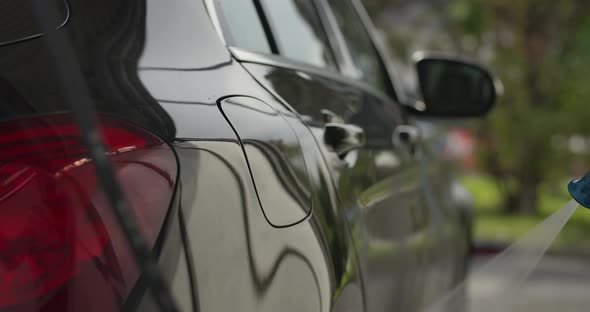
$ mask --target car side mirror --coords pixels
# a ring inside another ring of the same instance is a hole
[[[493,106],[496,100],[497,92],[494,79],[487,69],[475,63],[460,59],[443,56],[424,56],[420,54],[415,60],[419,86],[423,101],[418,101],[413,105],[414,114],[435,117],[476,117],[485,115]]]

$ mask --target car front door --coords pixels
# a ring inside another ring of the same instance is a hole
[[[339,28],[343,44],[347,50],[357,78],[372,87],[364,90],[368,98],[377,100],[383,108],[398,115],[393,133],[385,127],[379,128],[381,136],[390,135],[393,145],[374,148],[376,181],[377,188],[373,187],[363,197],[366,207],[371,207],[363,220],[369,233],[386,230],[387,236],[396,248],[390,248],[390,253],[397,251],[403,253],[403,257],[396,256],[384,257],[383,240],[375,239],[370,234],[368,241],[366,285],[370,312],[387,310],[408,311],[418,310],[423,303],[426,286],[430,283],[428,274],[434,242],[432,233],[433,215],[423,195],[424,163],[420,161],[420,132],[403,114],[395,87],[394,76],[387,64],[369,18],[360,1],[344,1],[328,0]],[[387,190],[387,195],[377,196],[377,200],[366,200],[374,196],[374,189]],[[379,293],[385,280],[395,286],[388,289],[389,293]],[[407,156],[401,161],[394,161],[395,152]],[[380,214],[389,214],[389,218],[380,216]]]
[[[468,239],[466,223],[462,222],[451,196],[451,180],[448,174],[448,163],[443,162],[442,152],[432,149],[436,145],[425,139],[422,128],[418,132],[417,121],[408,119],[408,124],[399,128],[393,139],[400,139],[397,135],[402,135],[410,139],[411,159],[408,163],[409,167],[417,166],[417,171],[412,171],[415,175],[417,199],[410,209],[412,233],[409,240],[408,253],[414,256],[413,271],[406,281],[405,290],[414,289],[415,291],[408,295],[402,301],[400,310],[418,310],[433,304],[449,291],[463,276],[465,265],[465,243]],[[367,46],[372,45],[378,52],[374,59],[382,60],[382,64],[389,63],[389,59],[384,54],[385,50],[379,43],[371,21],[359,0],[341,1],[329,0],[341,29],[353,61],[361,71],[363,79],[386,92],[388,86],[395,86],[397,82],[390,80],[379,83],[383,78],[375,80],[375,77],[387,76],[386,69],[380,73],[375,70],[379,66],[368,66]],[[437,128],[431,127],[431,132],[438,132]],[[394,78],[393,74],[388,77]]]

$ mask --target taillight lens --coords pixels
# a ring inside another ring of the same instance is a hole
[[[68,114],[0,122],[0,311],[109,311],[118,310],[137,280],[139,274],[124,236],[96,178],[93,163],[80,139],[79,129]],[[176,159],[170,147],[159,138],[144,129],[111,117],[100,117],[100,130],[119,181],[145,237],[153,246],[160,231],[172,197],[177,171]]]

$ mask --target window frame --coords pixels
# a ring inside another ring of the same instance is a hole
[[[264,30],[266,38],[271,50],[271,53],[252,51],[236,46],[231,45],[223,32],[219,16],[219,12],[217,12],[216,0],[203,0],[206,8],[212,21],[213,25],[219,36],[236,59],[244,62],[248,62],[250,57],[256,55],[256,59],[260,61],[266,57],[272,59],[271,63],[276,66],[280,66],[278,63],[281,59],[284,64],[298,67],[311,69],[316,72],[318,69],[332,73],[341,71],[342,57],[343,52],[340,50],[340,45],[334,40],[334,31],[332,23],[326,20],[326,13],[316,0],[309,0],[312,4],[317,14],[320,18],[322,28],[326,35],[327,41],[326,47],[332,56],[334,63],[332,67],[327,66],[325,67],[293,59],[281,54],[272,27],[269,22],[263,3],[258,0],[252,0],[258,12],[258,16]]]
[[[365,31],[369,35],[369,40],[376,52],[380,65],[384,70],[385,77],[390,88],[391,94],[384,94],[399,105],[405,105],[404,91],[399,89],[401,85],[397,78],[397,74],[394,70],[394,67],[385,44],[380,39],[377,29],[374,25],[364,6],[360,0],[338,0],[341,1],[349,1],[353,7]],[[332,26],[339,33],[338,38],[340,49],[345,50],[348,55],[347,59],[351,63],[346,65],[353,68],[352,72],[342,73],[352,78],[370,86],[374,91],[383,95],[382,91],[362,80],[357,74],[360,69],[354,63],[344,35],[337,21],[334,17],[332,21]],[[327,0],[318,0],[324,3],[324,9],[334,14],[331,6]]]
[[[270,25],[263,26],[267,20],[265,16],[259,16],[273,53],[256,52],[230,45],[224,36],[216,10],[215,0],[203,0],[208,11],[214,27],[232,55],[238,62],[269,65],[317,75],[348,84],[369,93],[386,102],[390,102],[403,107],[405,98],[401,98],[404,93],[399,90],[399,83],[392,78],[396,77],[391,63],[386,56],[384,46],[378,39],[377,31],[363,5],[359,0],[340,0],[351,2],[377,53],[380,62],[383,66],[393,94],[387,94],[359,78],[357,66],[353,63],[351,55],[343,35],[330,5],[326,0],[310,0],[314,5],[328,39],[328,47],[335,59],[335,68],[323,67],[289,58],[272,49],[272,42],[276,43]],[[258,0],[253,0],[259,10],[259,15],[265,13],[260,11],[263,6]]]
[[[268,42],[274,44],[277,50],[273,50],[274,55],[280,56],[286,60],[325,70],[340,72],[340,61],[337,56],[339,47],[338,43],[334,41],[332,25],[325,19],[327,18],[323,9],[316,0],[305,0],[310,2],[319,18],[320,25],[325,34],[327,42],[326,48],[331,55],[333,60],[333,66],[322,66],[293,59],[281,53],[275,33],[275,32],[270,22],[265,4],[260,0],[253,0],[258,10],[259,16],[263,24],[269,28],[265,28]]]

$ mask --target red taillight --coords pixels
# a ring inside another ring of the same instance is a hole
[[[106,311],[118,309],[138,278],[138,272],[121,229],[97,182],[92,161],[87,158],[87,151],[81,142],[78,128],[68,114],[11,121],[0,124],[0,311],[74,311],[82,308],[86,311]],[[171,149],[159,138],[143,129],[114,118],[100,117],[100,130],[120,183],[146,239],[153,245],[160,231],[172,197],[177,168],[176,159]]]

